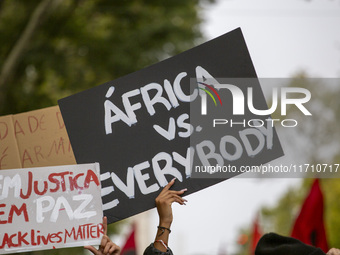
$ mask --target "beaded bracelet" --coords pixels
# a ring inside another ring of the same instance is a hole
[[[162,232],[157,236],[161,236],[165,231],[166,230],[168,230],[170,235],[171,232],[172,231],[168,228],[160,226],[157,226],[157,228]]]
[[[166,243],[162,240],[155,240],[155,242],[159,242],[164,246],[167,251],[168,249],[168,247]]]

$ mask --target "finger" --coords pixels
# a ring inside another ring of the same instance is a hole
[[[166,203],[170,205],[174,202],[175,202],[182,204],[186,204],[184,203],[188,201],[186,200],[181,197],[177,195],[172,195],[168,197],[168,198],[164,200],[165,202]]]
[[[175,202],[176,202],[182,205],[186,205],[186,203],[187,201],[181,198],[179,198],[175,197],[172,202],[172,203]]]
[[[108,242],[110,243],[107,243],[103,251],[104,254],[108,254],[109,251],[112,246],[112,243]]]
[[[187,191],[187,189],[183,189],[179,191],[169,190],[168,190],[162,194],[159,195],[156,199],[156,203],[160,201],[163,201],[167,199],[173,195],[183,195],[183,193]]]
[[[105,215],[103,218],[103,225],[104,235],[108,234],[107,233],[107,218]]]
[[[88,245],[89,246],[84,246],[84,248],[88,250],[94,254],[95,255],[99,254],[98,253],[98,251],[95,247]]]
[[[165,186],[160,194],[162,194],[169,190],[174,183],[176,179],[177,178],[174,178]]]
[[[187,190],[186,188],[178,191],[174,190],[168,190],[166,194],[173,194],[180,195],[184,194]]]
[[[113,245],[109,250],[109,254],[112,254],[117,253],[118,254],[120,250],[120,247],[114,244]]]
[[[184,192],[185,191],[181,192],[183,191],[180,191],[176,192],[169,192],[160,199],[160,201],[168,200],[172,198],[173,197],[178,197],[185,201],[188,201],[185,199],[181,197],[183,196],[181,196]]]
[[[104,235],[101,240],[101,243],[99,247],[99,250],[103,251],[105,249],[106,245],[109,240],[108,236]]]

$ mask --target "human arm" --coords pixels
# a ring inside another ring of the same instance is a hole
[[[182,205],[185,205],[186,200],[181,197],[187,189],[185,189],[178,191],[170,190],[171,186],[175,183],[175,179],[173,179],[165,186],[161,192],[157,197],[155,201],[156,203],[157,210],[159,217],[159,224],[157,230],[156,236],[154,242],[144,251],[144,255],[149,255],[154,254],[165,255],[172,254],[171,250],[167,247],[168,243],[171,226],[173,219],[172,208],[171,206],[174,201]]]
[[[159,217],[159,223],[154,243],[154,247],[162,252],[166,252],[167,248],[163,244],[163,243],[167,246],[168,243],[171,225],[173,220],[172,207],[171,207],[173,202],[177,202],[181,205],[185,205],[186,200],[181,197],[186,190],[185,189],[178,191],[170,190],[171,186],[175,183],[175,179],[172,179],[163,189],[162,191],[155,200],[158,213]]]

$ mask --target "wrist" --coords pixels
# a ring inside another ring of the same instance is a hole
[[[170,228],[172,223],[172,220],[160,220],[159,222],[159,226],[163,227]]]
[[[166,230],[167,231],[169,235],[171,233],[171,229],[163,226],[157,226],[158,230],[158,234],[159,232],[158,236],[160,236],[164,234]]]

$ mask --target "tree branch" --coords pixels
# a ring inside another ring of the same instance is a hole
[[[23,55],[27,49],[30,43],[32,38],[38,29],[51,12],[62,0],[44,0],[39,3],[32,14],[23,32],[20,37],[17,41],[4,62],[1,70],[0,77],[0,100],[1,104],[4,103],[6,89],[8,85],[8,81],[15,70]]]

